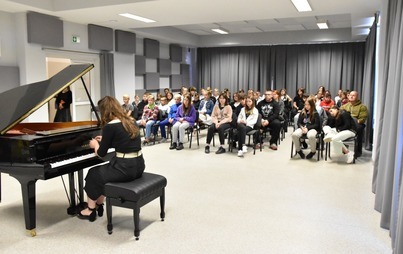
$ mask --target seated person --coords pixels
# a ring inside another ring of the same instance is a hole
[[[146,91],[143,95],[142,99],[138,104],[137,106],[138,110],[138,117],[137,115],[136,119],[141,119],[141,118],[143,114],[144,107],[148,104],[148,96],[151,95],[147,92]]]
[[[304,105],[304,108],[299,115],[298,124],[299,128],[296,129],[292,134],[292,139],[295,146],[296,151],[300,156],[303,160],[305,158],[305,154],[301,151],[301,143],[300,138],[305,134],[307,136],[311,151],[306,157],[307,159],[311,159],[316,152],[316,135],[321,131],[320,118],[318,112],[316,111],[314,98],[311,97],[307,99]]]
[[[335,105],[334,101],[332,100],[331,95],[329,92],[326,92],[326,93],[323,100],[320,102],[320,106],[327,112],[329,112],[329,109],[333,106]]]
[[[246,137],[246,133],[250,132],[254,127],[257,122],[259,113],[256,107],[255,106],[255,101],[253,97],[254,96],[249,96],[246,100],[245,105],[246,106],[242,108],[237,120],[237,126],[238,148],[238,157],[243,157],[245,152],[247,152],[247,147],[245,143]]]
[[[166,142],[166,138],[167,139],[165,127],[170,124],[172,125],[175,120],[176,115],[178,107],[181,105],[181,95],[175,93],[174,100],[176,103],[170,106],[168,110],[168,114],[167,118],[161,121],[159,127],[160,125],[161,136],[162,138],[161,143],[162,143]]]
[[[343,110],[339,110],[338,106],[333,106],[329,111],[333,119],[331,126],[327,125],[323,127],[323,131],[325,134],[324,142],[331,142],[332,150],[334,154],[333,158],[334,157],[339,157],[346,154],[345,159],[347,163],[352,163],[354,159],[354,152],[348,150],[344,144],[343,145],[343,140],[356,136],[356,127],[355,123],[350,114],[350,113]]]
[[[183,104],[178,108],[174,122],[172,128],[172,144],[169,149],[174,150],[172,149],[180,150],[184,149],[183,143],[186,129],[189,127],[193,126],[196,120],[196,111],[191,103],[191,98],[190,94],[183,95],[184,99]]]
[[[218,131],[219,138],[220,142],[220,146],[216,153],[217,154],[225,153],[226,151],[224,147],[225,138],[224,137],[224,131],[231,127],[232,115],[232,108],[228,103],[228,99],[225,93],[221,93],[218,99],[218,103],[214,106],[211,117],[213,123],[209,126],[207,134],[205,153],[210,153],[210,143],[213,137],[215,131]]]
[[[159,112],[159,119],[158,117],[159,123],[157,127],[153,129],[153,133],[155,137],[158,132],[158,126],[160,126],[163,121],[167,119],[168,115],[168,112],[170,108],[168,105],[167,97],[163,96],[160,99],[160,105],[158,106]],[[162,142],[162,143],[166,141],[161,140]],[[166,137],[165,138],[166,140]]]
[[[365,125],[368,115],[368,110],[366,106],[362,103],[360,99],[358,99],[358,92],[356,91],[351,91],[348,97],[349,101],[347,104],[343,105],[340,109],[342,109],[350,113],[354,120],[355,120],[357,129],[357,147],[355,147],[355,152],[354,150],[355,156],[356,158],[360,157],[362,154],[363,132],[366,125]]]
[[[201,100],[200,99],[200,95],[196,92],[195,94],[194,92],[193,99],[192,103],[195,109],[199,109],[200,104]]]
[[[207,125],[211,125],[212,121],[211,118],[211,114],[214,106],[214,102],[210,99],[211,97],[211,91],[204,91],[204,99],[200,102],[199,111],[199,120],[203,122],[202,123]]]
[[[134,106],[133,105],[129,103],[130,99],[130,96],[128,94],[124,94],[123,97],[123,102],[122,107],[127,116],[131,116],[132,113],[134,109]]]
[[[137,125],[145,127],[145,138],[143,142],[143,145],[147,145],[149,143],[152,129],[152,127],[158,118],[159,111],[158,106],[155,105],[155,100],[153,95],[149,95],[148,98],[148,104],[144,107],[143,112],[141,119],[136,121]]]
[[[281,123],[279,119],[280,107],[278,103],[273,98],[272,91],[268,89],[265,93],[265,99],[258,103],[257,108],[259,112],[262,116],[262,128],[270,128],[271,130],[270,149],[277,150],[277,144],[280,134],[281,127]]]

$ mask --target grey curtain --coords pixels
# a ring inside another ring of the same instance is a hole
[[[287,45],[219,48],[198,48],[197,56],[198,76],[198,87],[209,87],[222,89],[227,88],[234,92],[241,88],[245,90],[249,88],[262,91],[268,88],[275,89],[286,88],[293,97],[298,87],[305,87],[308,93],[316,93],[319,86],[323,85],[335,96],[339,88],[362,91],[365,50],[365,42],[358,43],[343,43],[308,45]]]
[[[401,87],[403,80],[402,74],[403,70],[403,10],[402,1],[398,0],[390,0],[384,2],[386,8],[382,15],[379,57],[379,85],[377,91],[377,97],[379,101],[376,108],[377,139],[374,146],[375,150],[374,175],[373,189],[375,193],[375,209],[381,213],[381,227],[389,229],[392,242],[393,253],[403,253],[403,189],[402,185],[403,149],[403,90]]]
[[[364,74],[362,87],[357,87],[362,91],[361,96],[362,101],[367,107],[369,112],[369,116],[366,124],[364,141],[365,143],[365,148],[372,151],[373,135],[373,128],[374,130],[373,121],[374,104],[375,84],[375,72],[376,48],[377,26],[378,17],[376,14],[375,20],[371,28],[365,44],[365,51]]]
[[[112,53],[106,52],[101,52],[100,57],[100,82],[101,98],[108,95],[113,97],[115,96],[114,77],[114,57]]]

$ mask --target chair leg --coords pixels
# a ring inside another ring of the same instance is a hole
[[[137,208],[133,209],[133,213],[135,229],[134,230],[134,235],[137,241],[138,240],[139,240],[140,231],[139,226],[139,220],[140,208],[136,207]]]
[[[292,141],[291,148],[291,154],[290,158],[293,158],[293,148],[294,144]]]
[[[161,221],[164,221],[165,215],[164,207],[165,205],[165,188],[163,188],[162,191],[162,195],[160,197],[160,205],[161,211],[160,215]]]
[[[107,220],[107,228],[108,234],[112,234],[113,230],[112,217],[112,207],[110,203],[110,199],[108,196],[106,199],[106,204]]]

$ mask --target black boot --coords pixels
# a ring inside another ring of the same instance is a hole
[[[171,146],[170,145],[169,149],[172,150],[177,148],[177,143],[175,142],[173,142]]]
[[[184,149],[183,143],[179,143],[179,144],[176,148],[176,150],[180,150]]]

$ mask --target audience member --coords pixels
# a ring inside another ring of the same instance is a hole
[[[175,94],[174,99],[174,100],[176,103],[170,106],[169,106],[167,118],[160,122],[160,128],[161,136],[162,138],[161,143],[165,143],[167,138],[165,127],[170,124],[172,126],[175,121],[176,115],[178,107],[181,105],[181,97],[179,94]]]
[[[307,136],[311,151],[305,158],[310,159],[315,155],[316,151],[316,136],[321,130],[319,113],[316,110],[315,106],[315,102],[313,98],[308,98],[304,105],[304,109],[301,112],[298,119],[298,125],[300,127],[296,129],[292,134],[292,139],[295,146],[296,151],[300,156],[303,160],[305,157],[305,155],[301,149],[301,138],[304,134]]]
[[[265,95],[265,99],[260,102],[257,106],[258,111],[262,116],[262,129],[270,128],[271,137],[270,142],[270,149],[277,150],[277,144],[280,133],[281,127],[281,123],[279,119],[280,107],[278,103],[273,99],[272,90],[267,90],[264,95]]]
[[[210,143],[214,134],[216,130],[219,136],[220,146],[216,153],[217,154],[225,153],[226,151],[224,147],[225,138],[224,136],[224,132],[231,127],[232,115],[232,108],[228,103],[228,99],[225,93],[220,93],[218,101],[219,103],[214,106],[211,117],[212,119],[212,124],[209,126],[207,134],[205,150],[205,154],[210,152]]]
[[[368,115],[368,111],[367,107],[363,104],[359,98],[358,92],[356,91],[351,91],[348,98],[349,102],[340,108],[348,112],[349,112],[354,119],[356,123],[357,131],[357,147],[355,147],[355,152],[354,150],[355,156],[356,158],[360,157],[362,154],[363,132]]]
[[[137,125],[145,127],[145,138],[143,142],[143,145],[147,145],[150,141],[151,131],[152,133],[152,127],[157,119],[158,119],[159,110],[158,106],[155,105],[155,100],[153,95],[149,95],[148,98],[148,104],[144,107],[142,116],[140,120],[137,120]]]
[[[246,97],[245,107],[242,108],[238,116],[237,123],[238,148],[238,157],[243,157],[244,153],[248,152],[247,151],[247,147],[245,142],[246,138],[246,133],[247,133],[252,130],[257,122],[259,113],[255,106],[255,101],[253,97],[252,96],[247,98]]]
[[[343,144],[343,140],[356,136],[356,128],[355,123],[350,114],[350,113],[343,110],[339,110],[338,106],[332,106],[330,110],[329,109],[330,114],[334,120],[331,125],[324,126],[323,131],[325,134],[324,142],[331,142],[331,151],[333,151],[333,157],[339,157],[345,155],[345,159],[347,163],[352,163],[354,160],[354,152],[348,150],[346,146]]]
[[[211,95],[211,91],[208,91],[208,90],[204,92],[204,98],[200,103],[198,111],[199,111],[199,118],[202,123],[207,125],[211,125],[212,121],[211,120],[211,115],[214,105],[213,101],[210,99]]]
[[[180,150],[184,149],[183,143],[186,129],[193,126],[196,120],[196,111],[191,103],[191,99],[190,94],[186,94],[184,98],[183,104],[179,106],[176,115],[172,128],[172,144],[169,149],[174,150],[172,149]]]
[[[334,102],[331,98],[331,94],[328,92],[327,92],[324,97],[324,99],[320,102],[320,106],[327,112],[329,112],[329,109],[336,104]]]
[[[131,97],[127,94],[124,94],[123,97],[123,102],[122,107],[127,116],[131,116],[131,115],[134,110],[134,106],[131,104],[129,104],[130,98]]]

